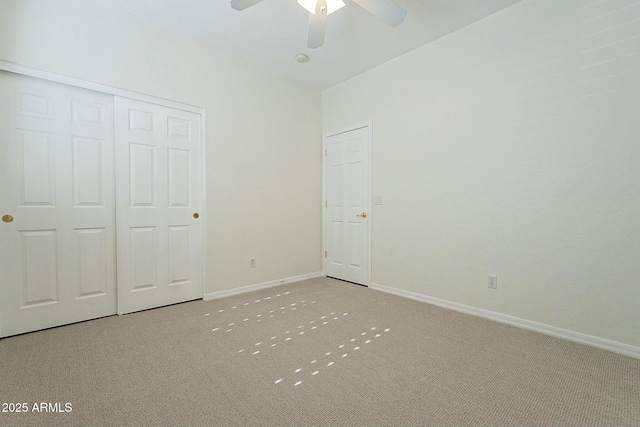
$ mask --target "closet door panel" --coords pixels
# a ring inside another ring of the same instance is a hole
[[[118,310],[120,314],[201,298],[203,294],[202,271],[201,222],[199,215],[202,208],[200,158],[200,115],[140,101],[116,97],[115,106],[118,236]]]
[[[0,336],[7,336],[105,316],[116,313],[116,273],[113,96],[7,72],[0,72],[0,213],[3,217],[0,228]]]

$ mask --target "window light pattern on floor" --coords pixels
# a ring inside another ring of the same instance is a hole
[[[271,336],[269,340],[270,341],[269,348],[277,347],[278,344],[282,344],[290,342],[295,338],[305,334],[305,332],[311,332],[318,329],[318,323],[322,326],[325,322],[320,323],[321,319],[328,318],[328,316],[323,316],[318,320],[311,320],[305,325],[299,325],[294,329],[285,331],[285,332],[278,335]],[[349,314],[345,312],[338,316],[333,317],[337,319],[345,318]],[[258,346],[264,343],[261,341],[254,344],[254,346]],[[236,352],[241,353],[245,352],[245,349],[241,349]],[[261,354],[259,352],[253,355]],[[331,315],[335,315],[334,311]]]
[[[233,305],[226,310],[234,310],[240,307],[244,306],[248,306],[252,304],[257,304],[263,302],[272,302],[277,298],[285,296],[290,295],[290,291],[284,292],[269,296],[259,299],[257,299],[252,302],[246,302],[242,304]],[[216,313],[221,313],[225,312],[225,309],[219,309]],[[204,314],[205,317],[210,316],[211,313]]]
[[[292,378],[288,379],[284,376],[279,378],[274,381],[275,385],[284,385],[293,383],[294,388],[301,385],[305,379],[305,375],[309,379],[316,377],[322,372],[319,366],[325,366],[325,368],[331,368],[335,366],[337,362],[346,358],[353,352],[357,351],[372,343],[377,339],[381,338],[382,334],[390,332],[390,328],[385,328],[382,332],[378,332],[377,327],[371,327],[369,331],[364,332],[360,335],[360,339],[365,341],[359,345],[353,345],[358,343],[358,338],[351,338],[348,344],[341,344],[337,347],[338,352],[327,351],[324,355],[309,362],[308,368],[298,367],[291,372]],[[337,360],[331,360],[331,358],[337,358]]]
[[[296,317],[317,302],[316,300],[284,301],[282,297],[289,296],[291,292],[287,291],[272,295],[236,304],[229,308],[216,310],[219,315],[225,316],[231,314],[238,319],[228,319],[213,325],[212,332],[226,333],[243,330],[240,326],[245,326],[275,318],[275,316],[295,312]],[[330,351],[323,352],[324,355],[310,361],[307,367],[303,366],[294,367],[290,374],[274,380],[273,384],[278,385],[298,387],[308,380],[321,377],[323,370],[333,369],[342,361],[348,359],[351,354],[360,354],[377,339],[381,338],[384,333],[388,333],[390,329],[379,330],[374,326],[345,341]],[[296,342],[300,338],[310,335],[324,326],[348,319],[349,313],[345,312],[332,311],[310,320],[306,319],[299,324],[279,333],[274,332],[260,340],[236,351],[237,355],[251,358],[260,357],[270,350],[278,350]],[[250,314],[241,309],[249,308],[265,302],[269,303],[262,312]],[[204,317],[214,320],[212,313],[204,313]]]
[[[290,311],[294,311],[300,308],[304,308],[312,304],[316,304],[317,301],[313,300],[309,302],[302,300],[302,301],[281,306],[275,309],[249,316],[245,315],[242,320],[242,326],[247,326],[253,322],[257,323],[263,320],[272,319],[278,314],[284,314]],[[221,326],[217,326],[210,331],[215,332],[225,328],[227,333],[233,331],[233,326],[236,326],[236,322],[231,322]],[[322,320],[322,324],[329,324],[328,320],[332,320],[330,316],[323,316]],[[335,316],[335,313],[332,313],[334,321],[340,317]],[[210,315],[210,313],[203,315],[206,317]]]

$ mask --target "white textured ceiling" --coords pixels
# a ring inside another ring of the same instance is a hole
[[[349,0],[345,0],[346,6],[328,17],[324,47],[313,49],[306,48],[308,13],[294,0],[266,0],[241,12],[232,9],[228,0],[86,0],[92,3],[110,9],[139,21],[204,44],[258,66],[321,89],[328,88],[400,55],[512,5],[521,0],[395,0],[409,12],[404,23],[394,28],[389,27]],[[296,63],[295,56],[299,53],[307,54],[311,60],[305,64]]]

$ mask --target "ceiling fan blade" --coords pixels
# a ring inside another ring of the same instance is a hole
[[[309,29],[307,46],[310,48],[317,48],[324,45],[327,13],[326,0],[318,0],[316,7],[316,14],[309,14]]]
[[[263,0],[231,0],[231,7],[236,10],[241,11],[262,1]]]
[[[357,4],[372,14],[377,18],[385,22],[390,26],[395,27],[403,22],[407,14],[406,10],[395,3],[391,0],[352,0]]]

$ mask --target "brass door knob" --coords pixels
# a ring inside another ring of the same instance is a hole
[[[2,221],[6,223],[11,223],[14,219],[15,218],[11,215],[6,214],[8,215],[2,215]]]
[[[364,213],[358,214],[356,216],[361,218],[365,218],[367,217],[367,213],[366,212],[362,212]]]
[[[193,218],[198,219],[199,217],[199,212],[198,214],[197,212],[193,214]]]

